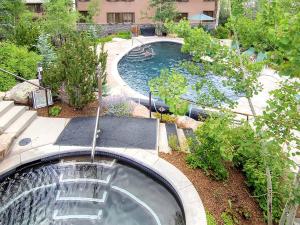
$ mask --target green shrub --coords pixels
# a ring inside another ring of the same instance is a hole
[[[206,214],[207,221],[207,225],[217,225],[217,223],[214,217],[211,213],[207,211]]]
[[[28,51],[26,47],[15,46],[15,44],[6,42],[0,42],[0,67],[18,75],[26,79],[32,79],[36,77],[36,70],[38,62],[41,60],[41,56],[40,56],[33,52]],[[13,78],[8,78],[8,76],[4,77],[1,72],[0,85],[0,91],[6,91],[12,87],[16,83]]]
[[[16,81],[15,78],[10,75],[4,73],[0,71],[0,91],[3,91],[4,92],[9,90],[14,86],[16,85]]]
[[[257,137],[252,129],[248,126],[247,129],[240,130],[236,132],[234,145],[238,146],[235,153],[233,160],[234,165],[242,169],[246,176],[246,180],[247,184],[253,192],[253,194],[256,198],[260,206],[263,210],[266,219],[267,216],[267,200],[266,196],[267,190],[266,165],[270,168],[272,179],[273,201],[272,202],[274,222],[277,222],[280,217],[289,193],[291,182],[292,184],[292,175],[290,169],[290,163],[286,154],[282,150],[281,146],[274,141],[270,141],[264,144],[264,149],[262,149],[260,138]]]
[[[230,213],[224,212],[221,214],[221,217],[223,221],[224,225],[234,225],[237,223],[235,223],[233,218],[232,215],[228,214]]]
[[[180,146],[178,144],[178,140],[177,135],[173,134],[169,136],[168,139],[168,143],[171,149],[171,150],[176,151],[180,151]]]
[[[125,32],[120,32],[116,34],[116,37],[126,39],[131,39],[131,33],[128,31],[123,31]]]
[[[69,104],[76,109],[81,109],[95,99],[94,87],[96,76],[96,66],[98,62],[97,52],[93,50],[96,48],[91,48],[94,44],[93,40],[85,33],[70,33],[66,39],[67,40],[57,52],[57,57],[56,62],[51,64],[49,68],[44,73],[44,80],[52,89],[56,90],[62,86],[64,87],[69,99]]]
[[[207,174],[212,176],[218,180],[226,180],[228,176],[228,172],[225,166],[225,162],[231,160],[233,155],[233,149],[230,142],[231,135],[231,131],[230,124],[232,120],[231,117],[225,116],[224,117],[210,118],[204,122],[202,126],[201,126],[195,131],[194,136],[190,139],[189,143],[191,154],[187,158],[187,163],[193,168],[200,168],[204,170]]]
[[[51,116],[56,117],[61,113],[62,109],[60,106],[55,106],[51,107],[49,112]]]
[[[108,113],[109,115],[113,115],[119,117],[127,117],[131,115],[132,108],[130,104],[127,102],[119,102],[111,104],[108,107]]]
[[[170,114],[164,114],[163,113],[161,122],[168,123],[175,123],[176,121],[176,117]],[[161,118],[161,114],[159,113],[153,113],[154,117],[158,118],[159,119]]]
[[[226,39],[228,38],[230,34],[230,30],[227,27],[223,26],[218,26],[213,32],[213,36],[219,39]]]

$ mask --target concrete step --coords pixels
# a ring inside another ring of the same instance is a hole
[[[10,108],[14,106],[14,102],[12,101],[1,101],[0,104],[0,117],[6,113]]]
[[[16,135],[14,136],[19,136],[31,123],[36,117],[37,119],[37,112],[35,111],[25,111],[24,114],[23,114],[8,127],[4,132],[5,133],[12,133]]]
[[[13,123],[26,111],[27,107],[23,106],[15,106],[11,108],[8,111],[0,117],[0,134],[1,134]]]
[[[167,153],[171,153],[171,150],[168,144],[168,139],[166,127],[164,123],[160,123],[159,130],[159,152]]]

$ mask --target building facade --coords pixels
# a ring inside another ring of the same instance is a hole
[[[101,0],[99,11],[95,17],[95,22],[98,24],[109,24],[124,23],[143,24],[152,23],[151,16],[153,16],[154,12],[149,6],[149,0]],[[176,0],[176,6],[178,11],[183,17],[187,17],[196,14],[200,13],[204,13],[210,16],[215,17],[215,0]],[[87,13],[88,7],[90,0],[77,0],[77,10],[83,14]]]
[[[94,19],[95,23],[100,24],[146,24],[153,23],[151,17],[154,13],[153,9],[149,8],[149,0],[100,0],[99,11]],[[214,17],[215,15],[215,0],[176,0],[176,6],[178,11],[182,17],[187,17],[195,14],[202,13]],[[74,0],[74,4],[79,13],[83,14],[83,15],[87,14],[89,6],[91,0]],[[26,3],[31,10],[39,14],[42,14],[42,6],[43,0],[26,0]]]

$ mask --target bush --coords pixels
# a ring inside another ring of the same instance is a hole
[[[226,39],[228,38],[230,34],[230,30],[226,27],[222,26],[218,26],[213,32],[213,36],[219,39]]]
[[[26,79],[32,79],[36,77],[36,71],[37,65],[41,58],[40,56],[33,52],[28,51],[27,48],[17,46],[14,44],[6,42],[2,42],[0,45],[0,67],[18,75]],[[7,76],[3,76],[1,72],[0,85],[0,91],[6,91],[16,84],[16,82],[14,78]]]
[[[217,223],[214,217],[211,213],[207,211],[206,214],[207,221],[207,225],[217,225]]]
[[[225,166],[225,161],[229,161],[232,159],[233,151],[232,147],[230,143],[231,133],[230,135],[231,130],[230,125],[231,121],[231,117],[223,116],[225,117],[214,118],[210,118],[204,122],[204,124],[197,129],[194,136],[189,140],[189,144],[191,153],[187,158],[187,163],[193,168],[200,168],[204,170],[207,174],[212,176],[218,180],[226,180],[228,176],[228,172]]]
[[[161,122],[168,123],[175,123],[176,121],[176,117],[170,114],[164,114],[163,113]],[[157,112],[152,114],[154,115],[154,117],[159,119],[161,118],[161,114]]]
[[[62,109],[60,106],[55,106],[51,107],[49,112],[51,116],[56,117],[61,113]]]
[[[95,99],[94,91],[94,87],[96,76],[96,68],[98,61],[97,54],[93,47],[94,43],[86,33],[72,33],[67,36],[65,44],[58,50],[56,62],[50,65],[49,69],[45,70],[44,77],[45,77],[44,81],[55,90],[62,86],[66,88],[65,89],[69,99],[69,104],[76,109],[81,109]]]
[[[171,150],[176,151],[180,151],[180,146],[178,144],[178,139],[177,135],[173,134],[169,136],[168,139],[168,143],[171,149]]]
[[[261,208],[263,209],[265,217],[267,216],[267,200],[266,196],[267,190],[266,168],[267,164],[270,169],[272,177],[273,201],[272,200],[273,210],[273,217],[275,222],[278,222],[287,199],[292,181],[292,175],[290,169],[290,163],[286,153],[282,152],[282,148],[274,141],[270,141],[264,145],[264,149],[262,149],[260,138],[255,135],[255,133],[250,126],[246,126],[235,133],[236,140],[232,143],[237,146],[233,159],[233,164],[243,170],[246,176],[247,185],[253,190],[253,195],[258,196],[256,198]]]
[[[112,39],[118,37],[116,38],[131,39],[131,33],[128,31],[123,31],[125,32],[121,32],[114,34],[99,38],[98,41],[98,43],[104,43],[112,41]]]

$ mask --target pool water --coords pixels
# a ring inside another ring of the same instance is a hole
[[[97,158],[96,163],[92,164],[85,161],[71,160],[66,159],[60,162],[43,164],[25,168],[6,178],[0,182],[0,225],[61,225],[65,224],[72,225],[171,225],[184,225],[184,214],[177,199],[166,187],[143,172],[135,168],[111,158]]]
[[[146,60],[131,60],[130,56],[130,52],[121,59],[118,64],[118,69],[119,73],[122,78],[131,88],[144,95],[148,97],[149,91],[148,82],[152,79],[160,75],[160,71],[165,68],[170,69],[175,69],[181,73],[188,78],[189,92],[182,97],[191,100],[196,101],[197,97],[197,94],[193,87],[196,83],[200,81],[198,76],[194,76],[190,74],[184,69],[179,66],[180,62],[184,60],[189,60],[192,58],[187,54],[182,53],[181,50],[182,45],[178,43],[170,42],[156,42],[150,44],[155,54],[153,58],[149,58]],[[226,87],[222,84],[222,80],[218,77],[212,75],[208,75],[209,79],[213,81],[213,82],[216,87],[224,92],[226,96],[232,99],[236,99],[238,98],[233,91]],[[202,91],[207,92],[204,87]]]

